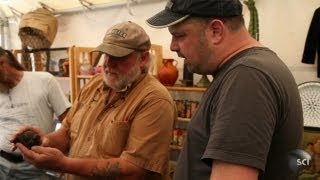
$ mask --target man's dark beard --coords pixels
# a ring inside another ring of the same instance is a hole
[[[1,83],[0,84],[0,93],[7,93],[10,88],[7,86]]]

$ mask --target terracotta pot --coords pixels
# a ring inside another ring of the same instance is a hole
[[[173,86],[175,83],[178,77],[178,70],[176,66],[177,66],[178,62],[176,60],[172,59],[163,59],[163,66],[159,69],[158,74],[159,79],[162,84],[168,86]],[[174,63],[175,61],[175,65]]]
[[[315,153],[316,153],[320,154],[320,139],[318,139],[314,145],[314,149]]]

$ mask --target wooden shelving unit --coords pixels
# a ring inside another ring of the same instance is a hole
[[[100,54],[97,52],[93,52],[94,48],[95,47],[78,47],[74,46],[69,49],[69,55],[70,63],[69,67],[71,82],[71,102],[73,103],[75,99],[79,93],[81,88],[81,83],[79,82],[83,81],[83,83],[85,83],[93,76],[86,76],[80,75],[80,66],[82,62],[83,62],[85,58],[93,67],[95,66],[98,60]]]
[[[65,54],[68,55],[69,47],[59,47],[57,48],[48,48],[30,49],[12,49],[12,52],[14,56],[15,56],[18,60],[20,55],[21,57],[21,63],[24,64],[22,61],[25,59],[23,58],[29,58],[33,57],[34,59],[35,72],[36,71],[41,71],[46,70],[44,71],[50,72],[50,64],[52,60],[51,57],[51,53],[54,51],[64,51]],[[46,62],[45,66],[44,66],[42,61],[43,57],[42,54],[46,54]]]
[[[180,92],[185,95],[188,95],[184,93],[187,92],[200,94],[204,93],[207,89],[208,88],[192,87],[187,87],[177,85],[173,86],[166,86],[166,88],[170,91],[178,91],[178,93]],[[192,118],[186,118],[178,117],[176,121],[178,125],[179,124],[181,123],[184,124],[189,123],[191,119]],[[171,146],[170,144],[170,150],[176,153],[181,153],[179,152],[182,148],[182,146],[172,144]],[[179,130],[181,127],[175,127],[174,131],[173,129],[173,134],[175,130]],[[177,136],[183,136],[183,140],[181,141],[185,141],[185,136],[180,134],[180,135]],[[186,129],[184,125],[182,125],[182,129],[184,129],[185,132],[186,130]],[[178,137],[179,140],[182,137]],[[174,138],[173,136],[173,141],[175,141]]]

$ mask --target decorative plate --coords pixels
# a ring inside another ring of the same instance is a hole
[[[309,81],[298,85],[298,87],[302,103],[304,122],[304,126],[313,127],[320,127],[320,82],[313,81]]]

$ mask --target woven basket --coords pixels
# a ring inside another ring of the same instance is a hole
[[[42,8],[38,8],[38,9],[29,12],[23,15],[19,25],[19,36],[21,40],[23,48],[24,47],[29,47],[37,49],[42,48],[49,48],[52,44],[56,35],[58,26],[57,24],[57,20],[52,13],[52,12],[46,9]]]

